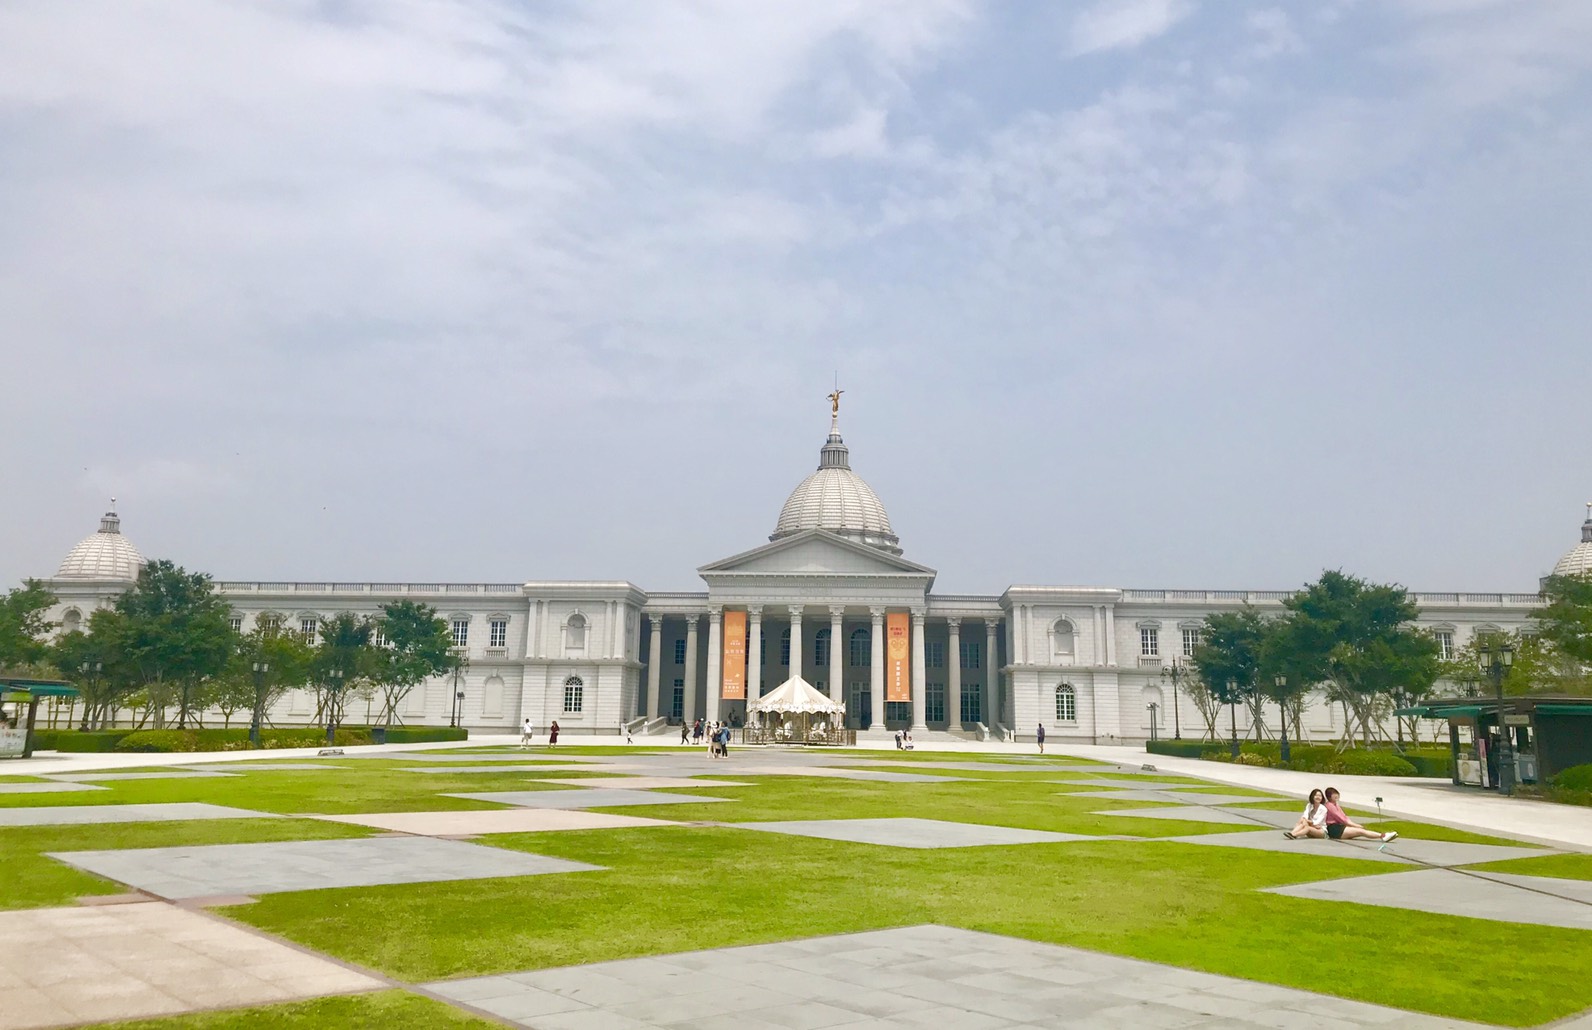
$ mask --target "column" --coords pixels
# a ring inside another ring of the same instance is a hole
[[[1117,659],[1114,620],[1114,606],[1106,606],[1105,611],[1106,643],[1107,650],[1106,661],[1107,666],[1117,666]]]
[[[650,629],[648,681],[647,688],[647,704],[646,713],[649,718],[656,719],[662,714],[660,710],[662,616],[658,615],[649,615]]]
[[[791,677],[798,677],[802,675],[803,667],[802,642],[802,623],[803,605],[790,605],[790,662],[789,671]]]
[[[543,601],[537,599],[531,607],[530,622],[526,638],[526,647],[525,658],[532,659],[540,657],[539,644],[541,628],[543,617]]]
[[[947,620],[948,632],[947,655],[948,674],[946,698],[948,728],[954,731],[960,727],[961,670],[960,665],[960,618],[950,616]]]
[[[985,710],[982,714],[985,726],[994,726],[997,722],[1000,674],[997,656],[997,638],[998,620],[990,619],[985,621],[986,635],[984,660],[986,673],[985,702]]]
[[[705,711],[705,719],[710,723],[720,720],[720,699],[722,692],[722,606],[713,606],[709,613],[710,622],[708,640],[707,673],[707,687]]]
[[[748,706],[761,695],[762,612],[762,605],[748,606],[748,661],[746,691]]]
[[[626,658],[625,623],[627,612],[623,601],[615,601],[613,611],[612,641],[610,658],[621,659]]]
[[[912,638],[912,681],[911,727],[914,732],[926,729],[925,715],[926,711],[926,678],[925,633],[926,611],[919,609],[911,612]]]
[[[885,609],[881,607],[870,608],[871,624],[870,688],[871,696],[871,721],[867,730],[884,730],[884,668],[885,656],[884,623]]]
[[[682,710],[684,722],[688,725],[694,722],[696,715],[695,697],[698,685],[697,672],[698,640],[698,623],[700,616],[696,614],[686,616],[687,630],[684,676],[683,706]]]
[[[844,606],[830,606],[830,646],[828,675],[829,679],[829,695],[833,701],[844,702],[843,677],[844,673],[843,656],[846,642],[843,635],[843,624]]]

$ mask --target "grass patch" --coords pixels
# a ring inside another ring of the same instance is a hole
[[[0,891],[0,911],[69,905],[79,897],[126,893],[126,886],[82,871],[48,857],[47,852],[124,849],[362,837],[377,832],[369,828],[314,820],[203,820],[150,823],[12,827],[0,828],[0,869],[6,870],[5,890]]]
[[[1583,880],[1592,880],[1592,855],[1579,853],[1512,859],[1464,867],[1470,870]]]
[[[282,1030],[333,1027],[390,1030],[478,1030],[500,1027],[496,1022],[478,1018],[446,1004],[403,991],[392,990],[356,995],[330,997],[271,1006],[94,1025],[97,1030],[256,1030],[262,1026]]]

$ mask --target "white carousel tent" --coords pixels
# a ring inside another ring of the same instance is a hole
[[[754,713],[799,714],[803,715],[822,714],[843,715],[846,706],[819,691],[801,677],[796,675],[774,690],[749,703],[749,710]]]
[[[803,744],[832,744],[854,742],[854,736],[843,729],[845,707],[798,676],[793,677],[771,692],[751,701],[749,707],[750,720],[757,720],[761,725],[749,724],[742,735],[746,743]]]

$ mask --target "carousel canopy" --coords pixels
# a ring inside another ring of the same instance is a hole
[[[839,714],[845,711],[844,705],[831,699],[798,676],[790,679],[773,691],[751,702],[748,707],[751,712],[773,712],[787,714]]]

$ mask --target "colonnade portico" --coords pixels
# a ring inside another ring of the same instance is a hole
[[[999,680],[992,659],[999,634],[997,614],[939,615],[929,607],[847,603],[821,599],[810,602],[708,603],[705,598],[684,610],[646,612],[650,638],[641,649],[647,660],[641,716],[693,722],[699,715],[710,722],[745,719],[746,703],[799,675],[847,708],[846,726],[865,731],[948,729],[957,732],[993,723],[1001,709]],[[726,613],[745,612],[746,700],[723,697]],[[909,626],[908,695],[903,702],[885,702],[890,673],[887,631],[892,613]],[[962,622],[986,623],[984,638],[963,649]],[[708,633],[700,633],[703,616],[707,616]]]

